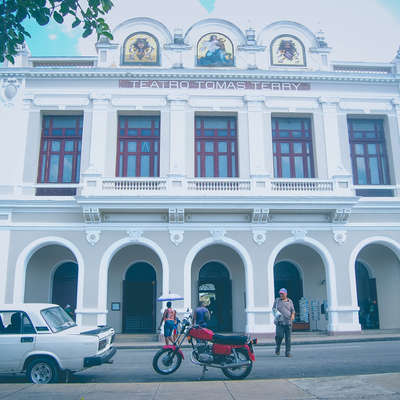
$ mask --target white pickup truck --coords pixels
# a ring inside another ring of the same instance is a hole
[[[58,381],[62,373],[76,372],[94,366],[110,362],[116,351],[112,344],[115,333],[111,327],[84,327],[76,325],[72,318],[58,305],[48,304],[27,303],[25,304],[0,304],[0,373],[26,373],[27,378],[34,383],[53,383]]]

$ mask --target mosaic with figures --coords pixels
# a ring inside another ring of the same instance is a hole
[[[138,32],[129,36],[126,40],[124,44],[123,53],[123,58],[122,63],[126,65],[159,65],[159,45],[157,39],[152,35],[148,33],[144,32]]]
[[[302,42],[294,36],[290,35],[282,35],[276,38],[275,38],[271,45],[271,64],[281,66],[281,65],[290,66],[306,66],[306,62],[304,46]]]
[[[218,33],[208,33],[201,38],[198,43],[197,50],[197,65],[200,66],[216,67],[233,66],[234,64],[234,52],[233,45],[230,39],[226,36],[222,34]]]

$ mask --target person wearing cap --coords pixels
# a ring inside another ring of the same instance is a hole
[[[285,337],[285,353],[286,357],[291,357],[291,332],[292,322],[295,317],[295,311],[293,303],[291,299],[287,295],[287,291],[284,287],[279,290],[279,295],[280,297],[275,300],[273,307],[273,313],[280,315],[275,319],[276,329],[276,333],[275,340],[276,344],[275,353],[278,357],[280,354],[280,349],[283,338]]]

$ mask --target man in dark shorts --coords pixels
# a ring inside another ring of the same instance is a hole
[[[201,327],[207,327],[207,322],[209,321],[210,317],[209,310],[205,307],[205,303],[202,301],[200,301],[197,308],[194,310],[192,318],[193,318],[193,325],[198,325]]]
[[[291,299],[287,297],[287,290],[283,287],[279,292],[280,297],[275,300],[273,307],[273,311],[276,316],[275,321],[276,327],[276,334],[275,338],[276,344],[275,354],[278,356],[280,353],[280,349],[283,338],[285,337],[285,345],[286,349],[285,353],[286,357],[291,357],[291,334],[292,322],[295,317],[295,311],[293,303]]]
[[[169,302],[167,302],[167,307],[164,312],[160,323],[159,328],[160,329],[163,322],[164,322],[164,332],[165,342],[168,346],[170,341],[172,345],[173,343],[173,337],[172,339],[173,332],[177,322],[176,314],[176,310],[172,308],[172,304],[169,300]]]

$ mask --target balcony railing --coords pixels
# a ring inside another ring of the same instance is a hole
[[[103,180],[102,185],[102,189],[107,192],[112,191],[118,191],[116,192],[125,191],[133,192],[138,191],[164,191],[166,188],[167,179],[153,178],[112,178]]]
[[[348,177],[331,179],[301,179],[261,178],[242,179],[238,178],[189,178],[177,177],[155,178],[103,178],[99,176],[89,176],[83,179],[81,194],[85,196],[116,196],[121,195],[128,196],[132,195],[173,196],[198,196],[203,194],[209,196],[232,196],[236,195],[259,196],[280,196],[285,195],[312,196],[355,196],[353,185]]]
[[[301,179],[275,179],[271,181],[271,190],[274,192],[330,192],[334,192],[334,181],[332,180]]]
[[[187,186],[188,190],[193,191],[193,190],[200,191],[212,192],[219,191],[228,192],[247,191],[251,190],[251,180],[242,180],[229,178],[225,179],[207,179],[197,178],[199,179],[187,180]]]

